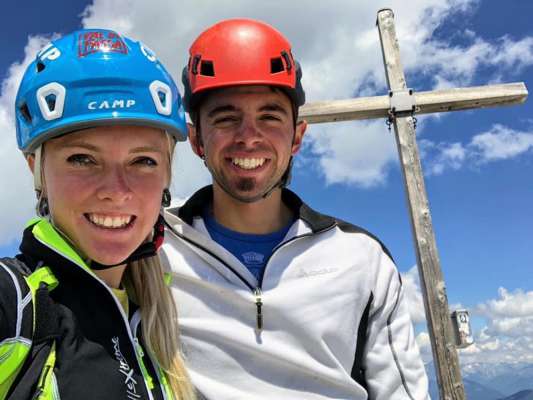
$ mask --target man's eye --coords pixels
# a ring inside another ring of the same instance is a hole
[[[88,166],[92,164],[95,164],[94,160],[88,155],[84,154],[76,154],[72,155],[67,158],[67,162],[73,165],[80,166]]]
[[[238,118],[233,116],[223,116],[225,117],[220,117],[214,120],[214,124],[219,124],[232,123],[238,121]]]
[[[281,121],[281,118],[279,116],[271,114],[264,114],[266,115],[262,115],[261,118],[262,120],[271,121]]]

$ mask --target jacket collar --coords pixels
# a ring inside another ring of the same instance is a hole
[[[301,219],[307,224],[314,233],[318,232],[331,227],[336,223],[335,219],[329,216],[321,214],[313,210],[306,204],[293,192],[285,188],[282,191],[282,200],[284,204],[288,206],[293,213],[296,219]],[[195,192],[184,205],[167,211],[175,215],[191,226],[195,217],[200,216],[207,205],[213,202],[213,188],[211,184]]]
[[[91,274],[93,273],[82,258],[72,247],[57,231],[49,221],[43,218],[38,218],[29,222],[23,234],[23,239],[20,248],[21,252],[30,263],[32,269],[37,267],[32,260],[43,262],[50,266],[64,266],[68,264],[74,264],[86,270]]]

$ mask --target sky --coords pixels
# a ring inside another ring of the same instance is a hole
[[[16,146],[13,107],[17,86],[25,67],[51,38],[82,27],[114,29],[151,47],[177,80],[188,56],[187,48],[202,30],[222,19],[234,17],[258,18],[275,26],[287,36],[303,69],[303,82],[308,102],[385,94],[387,90],[376,23],[376,12],[384,6],[394,9],[400,51],[408,86],[418,91],[521,81],[533,89],[533,27],[528,17],[533,14],[533,3],[525,0],[496,1],[492,0],[374,0],[315,2],[301,0],[258,2],[239,0],[161,0],[27,1],[20,3],[6,2],[0,16],[3,33],[0,57],[0,185],[2,192],[0,199],[0,255],[15,255],[25,221],[32,217],[35,203],[32,187],[32,179]],[[439,254],[451,309],[466,308],[471,312],[476,343],[460,353],[462,366],[483,363],[520,362],[533,365],[533,122],[533,105],[529,99],[524,105],[423,116],[418,118],[417,138]],[[304,146],[296,160],[291,188],[313,207],[363,227],[377,235],[391,251],[402,274],[421,350],[426,362],[431,358],[404,187],[393,133],[388,131],[384,120],[311,125]],[[207,172],[185,143],[177,146],[171,191],[175,199],[184,199],[210,180]]]

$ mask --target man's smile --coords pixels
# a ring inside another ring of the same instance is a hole
[[[232,163],[240,168],[247,170],[257,169],[263,165],[267,159],[263,158],[232,158]]]

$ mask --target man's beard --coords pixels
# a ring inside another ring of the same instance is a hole
[[[247,203],[252,203],[260,200],[266,197],[272,190],[275,184],[271,183],[262,191],[252,197],[247,197],[245,193],[250,193],[254,191],[257,187],[257,183],[255,178],[240,178],[236,183],[235,181],[234,190],[230,189],[230,185],[228,180],[222,179],[218,179],[217,175],[212,175],[214,179],[223,190],[229,195],[235,199],[242,202]],[[244,195],[238,195],[239,191]]]
[[[234,183],[233,190],[231,187],[231,180],[223,173],[218,174],[216,170],[210,167],[209,163],[204,163],[210,172],[214,181],[222,188],[224,192],[236,200],[246,203],[253,203],[267,197],[279,184],[280,178],[271,177],[271,181],[267,183],[262,191],[251,197],[246,196],[247,192],[250,196],[253,191],[257,189],[258,182],[257,182],[256,178],[240,178]],[[242,196],[238,193],[242,193]]]
[[[240,178],[236,185],[238,191],[249,192],[253,190],[255,187],[255,179],[253,178]]]

